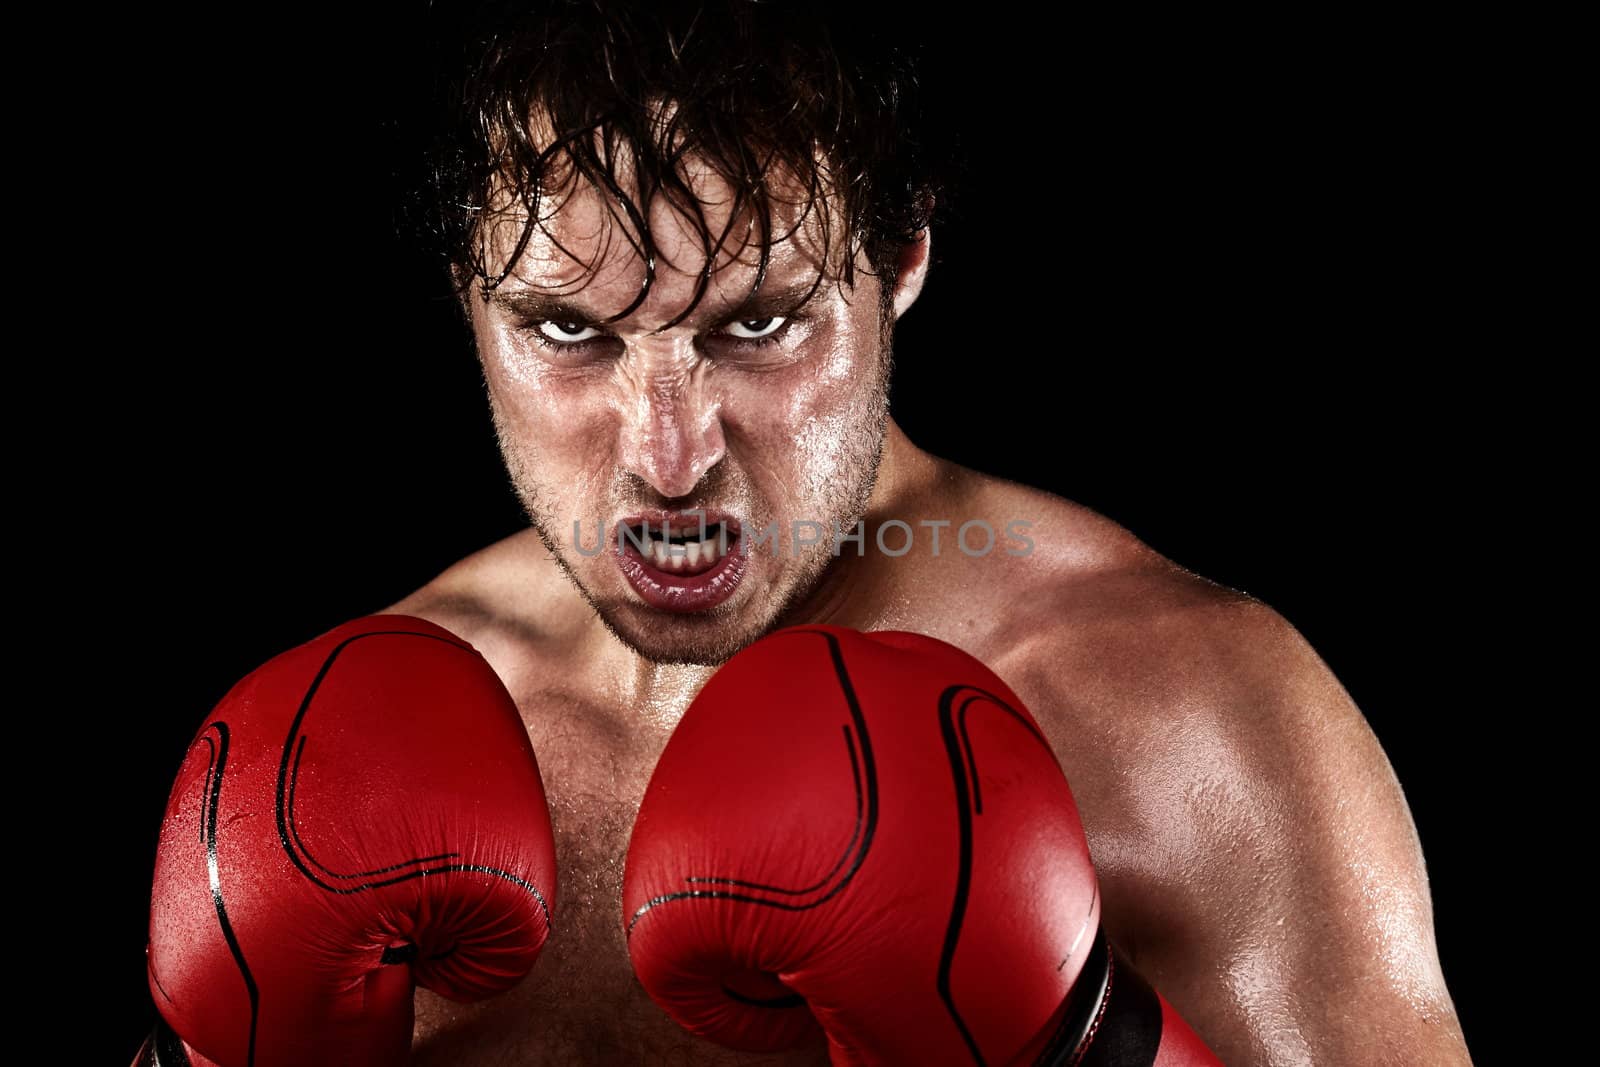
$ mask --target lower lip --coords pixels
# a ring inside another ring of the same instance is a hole
[[[730,543],[728,552],[712,567],[700,573],[689,575],[660,570],[646,560],[632,544],[628,543],[616,557],[619,567],[629,583],[642,599],[653,608],[676,613],[689,613],[705,611],[723,602],[736,590],[744,574],[747,559],[737,538]]]

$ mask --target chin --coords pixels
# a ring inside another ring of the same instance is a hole
[[[675,615],[630,605],[618,610],[600,609],[599,616],[610,632],[642,658],[660,664],[719,665],[766,632],[768,626],[735,616],[702,615]]]

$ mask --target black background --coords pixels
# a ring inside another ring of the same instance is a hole
[[[1270,602],[1307,636],[1363,708],[1405,787],[1427,855],[1445,970],[1472,1047],[1489,1024],[1494,969],[1472,940],[1485,899],[1466,811],[1491,762],[1485,719],[1497,697],[1480,674],[1484,644],[1460,539],[1484,445],[1451,357],[1469,311],[1458,294],[1464,233],[1450,140],[1468,104],[1432,77],[1424,50],[1365,25],[976,24],[964,19],[935,33],[930,78],[941,109],[973,158],[933,238],[936,262],[922,299],[900,326],[894,412],[915,443],[970,466],[1049,489],[1104,512],[1186,567]],[[494,447],[476,367],[433,263],[393,232],[391,171],[406,152],[413,26],[390,6],[381,17],[350,8],[221,27],[199,17],[131,15],[101,101],[116,105],[72,167],[101,161],[78,213],[96,242],[60,331],[78,355],[62,363],[84,432],[65,478],[84,511],[72,562],[85,605],[113,616],[119,636],[94,661],[112,701],[96,727],[96,774],[109,792],[102,847],[115,876],[96,890],[105,1056],[127,1058],[151,1016],[141,960],[154,844],[166,790],[193,729],[233,681],[273,653],[404,595],[454,561],[522,524]]]

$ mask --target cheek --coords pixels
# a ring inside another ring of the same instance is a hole
[[[596,387],[594,383],[549,367],[523,355],[515,345],[492,345],[480,350],[485,379],[503,449],[520,457],[528,474],[549,485],[569,485],[582,476],[578,468],[598,470],[610,459],[615,441],[615,411],[607,390]]]
[[[840,493],[855,482],[875,443],[882,390],[876,344],[858,331],[835,330],[826,338],[814,338],[809,357],[777,373],[749,376],[724,391],[723,423],[752,455],[757,466],[776,473],[793,492],[813,500]]]

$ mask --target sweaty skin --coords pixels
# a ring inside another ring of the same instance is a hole
[[[741,308],[755,277],[752,248],[721,253],[707,298],[684,322],[659,330],[687,305],[706,254],[674,213],[661,208],[650,220],[664,254],[647,301],[625,318],[605,323],[639,293],[644,266],[608,225],[604,204],[581,188],[551,216],[497,293],[466,299],[501,447],[533,526],[464,560],[391,608],[449,627],[480,649],[514,694],[541,764],[555,828],[562,905],[546,950],[530,976],[509,994],[469,1007],[417,992],[416,1064],[827,1064],[822,1046],[781,1055],[738,1055],[680,1031],[632,977],[619,913],[624,851],[646,782],[673,727],[720,660],[777,625],[805,622],[919,631],[958,645],[988,664],[1023,698],[1047,734],[1075,793],[1102,885],[1106,931],[1228,1065],[1470,1063],[1438,962],[1424,861],[1400,785],[1359,710],[1306,641],[1270,607],[1184,571],[1102,516],[1055,496],[969,470],[921,451],[887,417],[883,284],[891,284],[893,319],[916,300],[928,266],[928,235],[902,253],[896,280],[860,276],[854,288],[827,283],[765,349],[733,343],[771,329],[772,310]],[[756,525],[802,518],[866,529],[863,555],[853,543],[757,553],[729,599],[700,614],[672,614],[646,604],[623,577],[611,551],[588,557],[574,549],[572,521],[582,520],[585,541],[641,509],[723,508]],[[775,248],[763,293],[809,282],[824,258],[804,224]],[[978,559],[956,550],[955,527],[977,518],[997,531],[995,549]],[[896,558],[878,551],[876,529],[890,519],[912,526],[912,551]],[[721,226],[714,179],[703,179],[712,233]],[[553,291],[570,303],[554,326],[540,317]],[[1032,552],[1007,533],[1011,521],[1027,520]],[[506,228],[489,228],[491,248],[510,247]],[[929,522],[948,520],[935,551]]]

